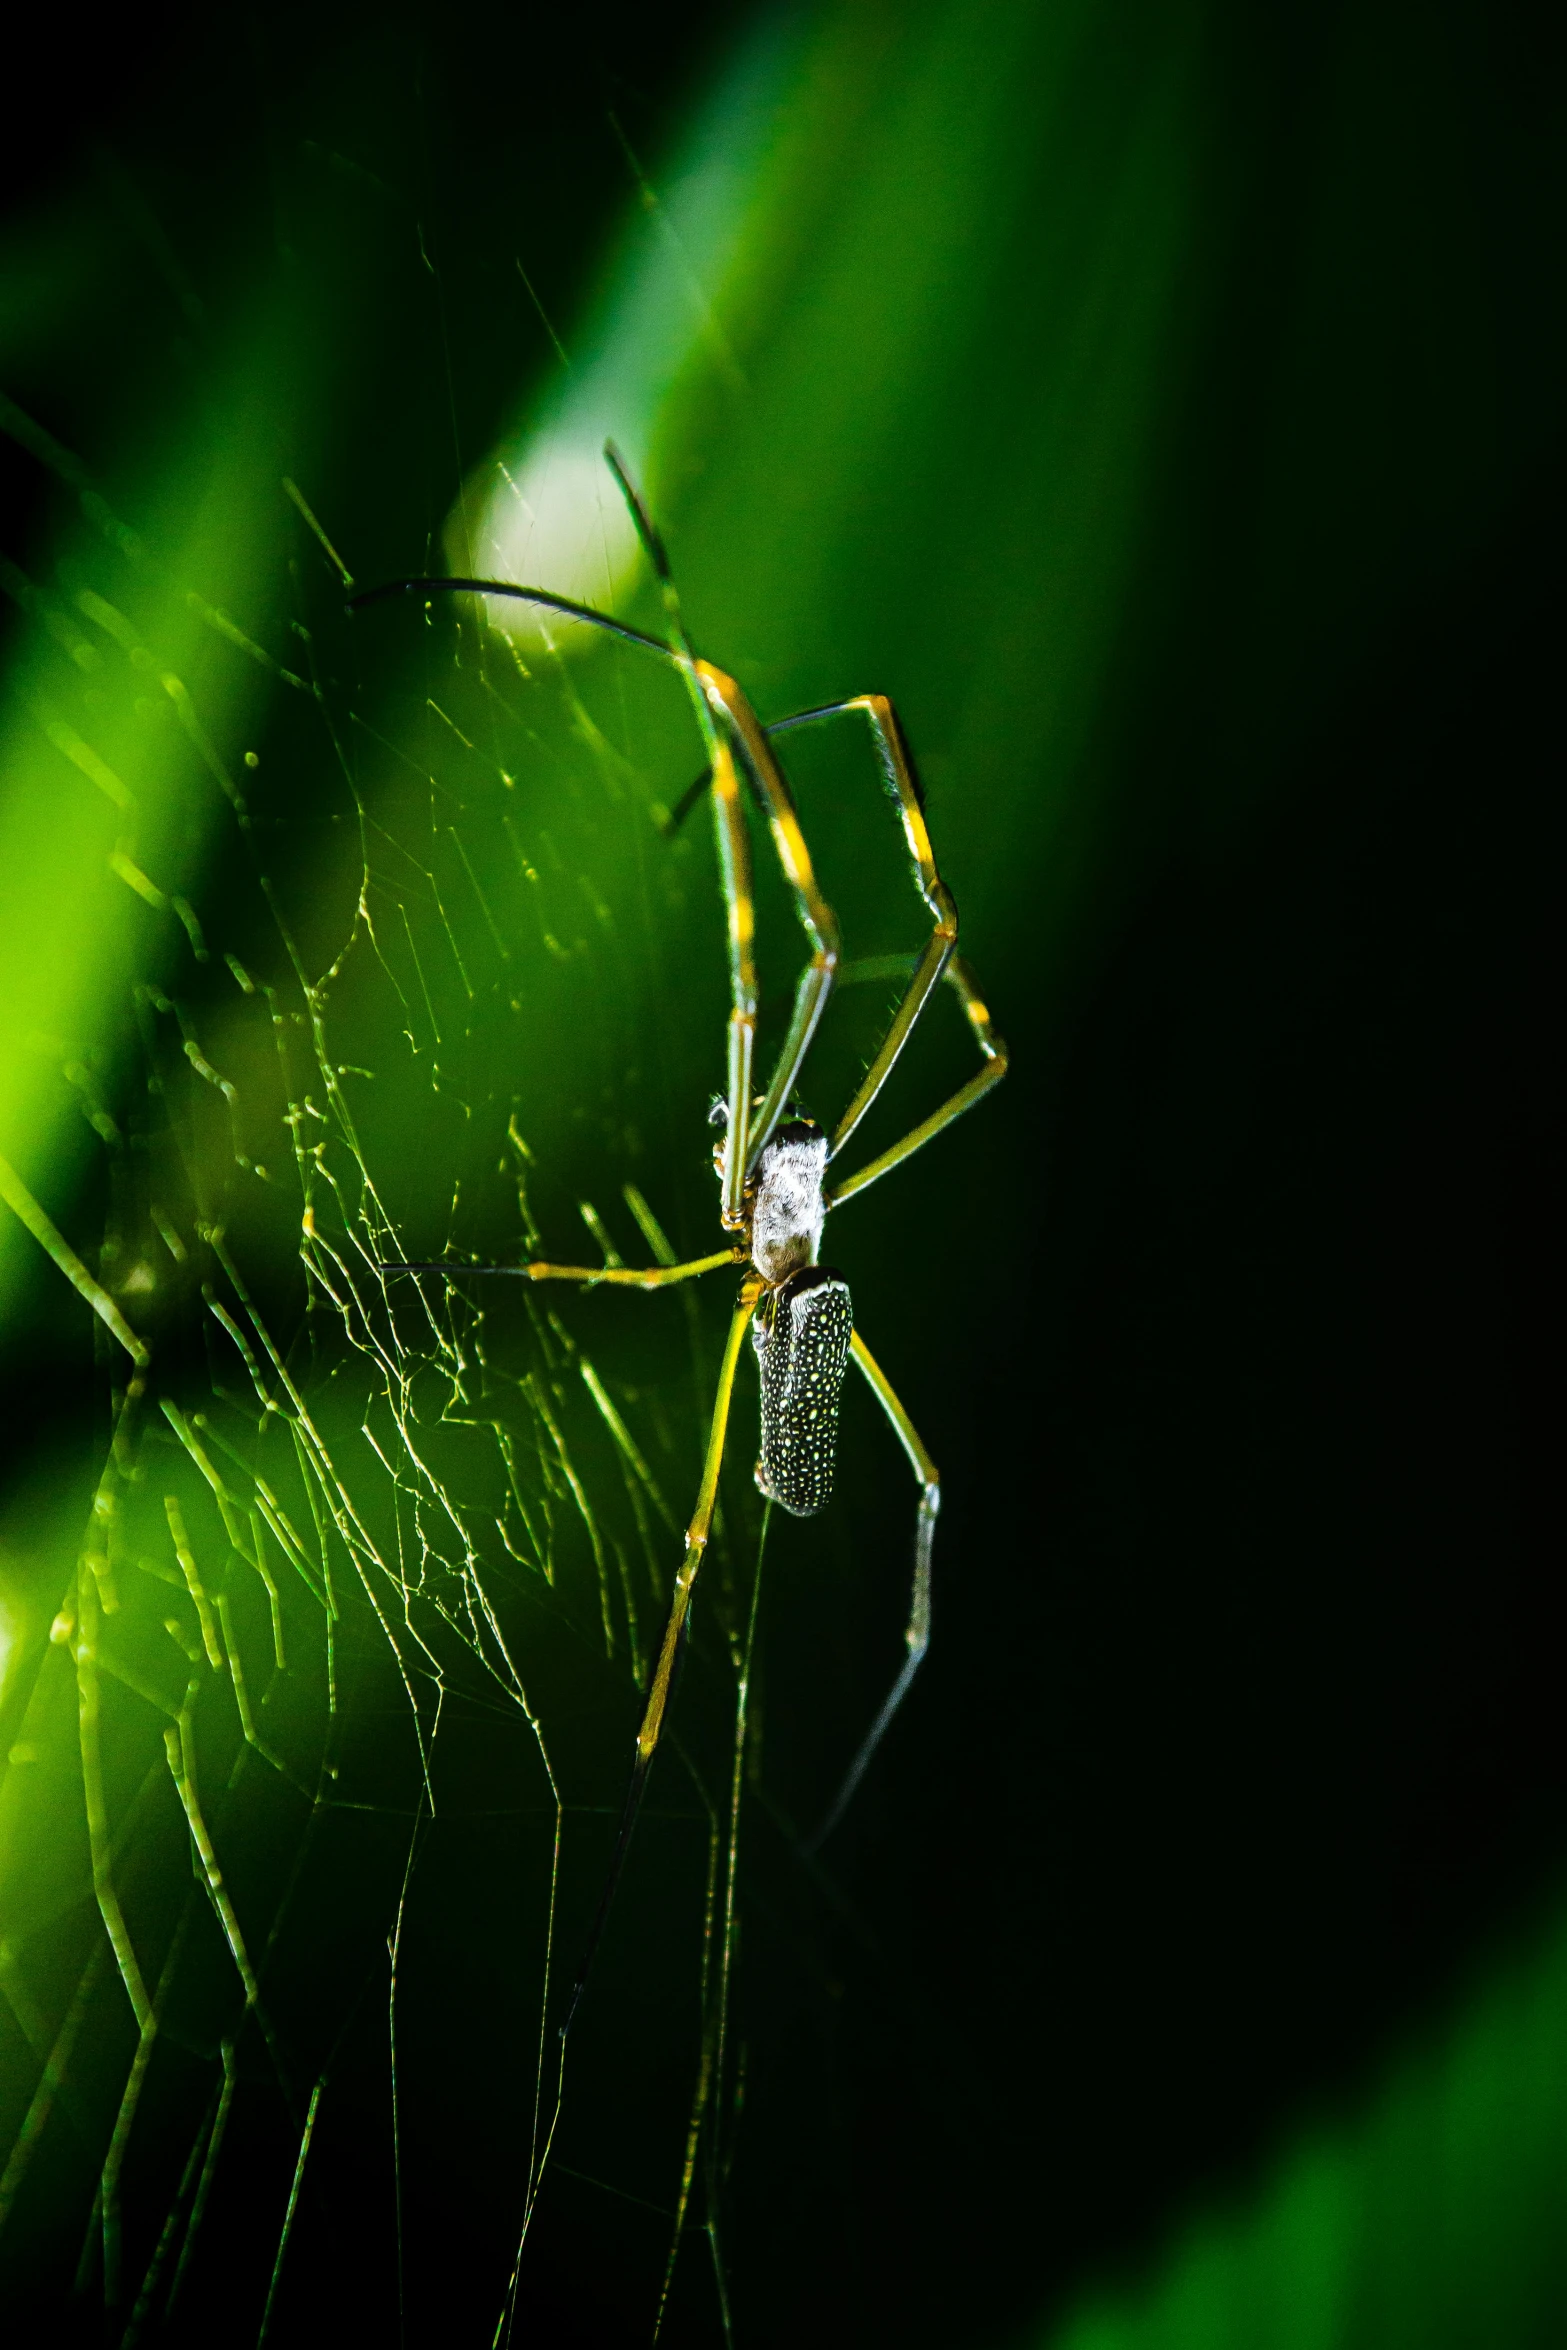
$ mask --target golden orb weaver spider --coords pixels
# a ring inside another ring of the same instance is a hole
[[[686,633],[665,549],[617,451],[604,450],[662,592],[668,639],[653,638],[603,613],[541,588],[469,578],[415,576],[355,596],[350,611],[394,595],[463,592],[516,599],[606,631],[674,664],[685,678],[709,760],[667,823],[671,833],[710,786],[727,925],[730,995],[725,1093],[712,1112],[724,1135],[715,1151],[727,1247],[701,1259],[636,1268],[535,1263],[512,1267],[396,1262],[384,1272],[487,1273],[654,1291],[727,1266],[746,1268],[724,1349],[699,1492],[637,1738],[631,1778],[607,1880],[560,2031],[569,2031],[617,1887],[663,1728],[712,1522],[740,1353],[750,1329],[761,1375],[761,1445],[755,1480],[765,1497],[795,1515],[814,1515],[830,1500],[841,1388],[851,1357],[870,1385],[908,1457],[919,1491],[905,1660],[807,1851],[831,1833],[855,1792],[929,1647],[932,1543],[940,1496],[939,1473],[902,1403],[855,1328],[847,1281],[817,1258],[826,1213],[904,1162],[1003,1078],[1009,1059],[967,966],[957,956],[958,913],[935,863],[918,779],[891,701],[862,694],[761,725],[739,684],[696,654]],[[840,968],[839,924],[819,889],[794,804],[771,743],[791,730],[856,713],[866,718],[934,927],[879,1048],[830,1137],[793,1104],[795,1085]],[[825,1174],[876,1099],[940,981],[954,988],[982,1057],[982,1069],[930,1115],[857,1172],[828,1189]],[[763,813],[812,952],[795,990],[790,1024],[765,1093],[752,1093],[758,1003],[750,848],[741,777]]]

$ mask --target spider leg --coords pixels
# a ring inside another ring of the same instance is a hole
[[[890,1383],[856,1331],[851,1341],[853,1356],[884,1410],[907,1456],[919,1488],[910,1610],[905,1632],[907,1654],[903,1666],[865,1736],[824,1819],[803,1848],[813,1854],[838,1824],[859,1786],[928,1649],[930,1636],[932,1548],[940,1497],[940,1474]]]
[[[666,599],[672,614],[672,633],[684,650],[684,667],[708,747],[719,867],[725,906],[731,1001],[726,1054],[727,1145],[725,1150],[721,1218],[727,1228],[740,1229],[744,1222],[744,1193],[751,1137],[752,1073],[759,996],[754,951],[755,917],[749,839],[734,756],[725,734],[718,727],[705,688],[705,666],[686,650],[666,576]]]
[[[601,612],[550,591],[522,584],[453,576],[421,576],[396,579],[350,596],[345,608],[351,613],[400,595],[432,596],[437,593],[470,593],[478,596],[519,601],[592,626],[667,660],[673,658],[667,645]]]
[[[754,953],[755,918],[748,834],[733,750],[733,733],[723,706],[711,695],[708,666],[697,659],[685,627],[666,549],[622,458],[612,442],[606,441],[603,453],[625,500],[640,541],[659,584],[665,612],[669,651],[685,679],[708,754],[708,770],[713,789],[715,830],[725,907],[731,998],[726,1057],[727,1133],[721,1213],[726,1228],[740,1229],[744,1219],[744,1190],[751,1163],[752,1070],[758,998]]]
[[[827,1206],[836,1207],[911,1156],[977,1102],[1005,1076],[1009,1063],[1008,1049],[992,1025],[990,1015],[967,964],[954,954],[946,964],[944,977],[957,994],[985,1063],[979,1072],[906,1135],[827,1194]]]
[[[968,969],[954,953],[958,934],[958,910],[938,870],[924,812],[923,797],[895,708],[884,695],[868,694],[801,712],[770,725],[769,737],[844,715],[863,714],[871,730],[890,796],[897,802],[918,890],[935,919],[930,939],[916,961],[902,999],[861,1084],[830,1138],[829,1159],[836,1158],[879,1094],[938,983],[945,975],[957,992],[987,1066],[931,1117],[830,1195],[829,1205],[837,1204],[901,1161],[977,1101],[1005,1074],[1008,1058]]]
[[[840,942],[837,918],[820,891],[793,800],[764,730],[736,680],[700,659],[694,670],[711,708],[739,752],[764,801],[775,850],[813,952],[798,982],[790,1023],[761,1106],[751,1121],[743,1155],[732,1142],[728,1170],[733,1173],[736,1159],[744,1157],[746,1175],[752,1174],[794,1090],[801,1066],[829,996],[839,962]],[[726,787],[723,774],[715,764],[712,778],[719,793]],[[737,789],[731,780],[737,817],[743,815]]]
[[[615,1266],[582,1267],[536,1262],[519,1265],[467,1265],[452,1261],[383,1261],[377,1269],[385,1273],[439,1272],[451,1277],[460,1274],[511,1277],[532,1281],[565,1280],[592,1286],[611,1284],[649,1292],[728,1266],[732,1267],[747,1262],[743,1249],[729,1248],[698,1260],[646,1268]]]
[[[731,998],[726,1057],[727,1133],[721,1213],[725,1226],[738,1230],[743,1224],[752,1099],[752,1072],[758,1004],[758,987],[754,955],[755,918],[748,833],[733,756],[714,728],[710,749],[714,786],[715,829],[726,910]]]
[[[608,1267],[578,1267],[536,1262],[515,1269],[530,1281],[559,1280],[577,1281],[588,1285],[613,1284],[646,1292],[656,1290],[726,1266],[732,1267],[747,1262],[744,1250],[732,1247],[698,1260],[646,1268]]]
[[[732,1320],[720,1371],[706,1457],[695,1509],[686,1533],[684,1559],[676,1577],[671,1605],[637,1738],[632,1770],[610,1867],[560,2028],[562,2043],[570,2030],[617,1891],[658,1745],[687,1631],[692,1594],[710,1532],[740,1350],[763,1287],[754,1276],[743,1283]]]
[[[896,711],[887,697],[870,693],[803,712],[776,723],[768,732],[777,734],[845,715],[862,714],[869,724],[890,796],[897,802],[913,867],[916,886],[935,920],[931,937],[916,963],[903,998],[859,1088],[832,1135],[829,1158],[839,1152],[875,1100],[951,957],[958,935],[958,912],[937,867],[924,814],[923,797]]]
[[[608,442],[604,454],[625,497],[636,529],[660,585],[667,625],[667,645],[595,610],[540,588],[463,578],[413,578],[396,581],[351,598],[350,610],[398,594],[465,592],[515,598],[598,628],[672,661],[685,677],[708,754],[708,771],[682,804],[682,811],[710,781],[726,915],[731,998],[726,1057],[727,1141],[721,1213],[727,1228],[741,1228],[745,1187],[794,1087],[798,1072],[831,988],[840,950],[836,920],[819,891],[792,801],[762,729],[738,683],[696,656],[684,625],[664,545],[619,454]],[[758,999],[754,952],[755,920],[748,833],[735,762],[736,749],[766,806],[775,846],[812,946],[812,958],[798,984],[789,1030],[758,1116],[752,1118],[752,1071]]]
[[[461,577],[424,577],[400,579],[352,597],[350,611],[396,595],[463,593],[514,599],[594,627],[672,662],[684,675],[708,753],[707,779],[712,782],[720,872],[726,908],[731,1001],[726,1058],[728,1145],[722,1205],[723,1223],[734,1230],[742,1225],[744,1186],[755,1155],[750,1139],[753,1059],[757,1009],[757,985],[753,946],[755,925],[748,832],[722,699],[711,694],[705,665],[697,661],[686,633],[663,545],[618,454],[606,443],[605,455],[625,496],[637,531],[660,584],[668,633],[666,644],[576,601],[533,586]]]

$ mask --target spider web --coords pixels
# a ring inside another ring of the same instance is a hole
[[[718,906],[701,818],[672,846],[656,830],[699,758],[671,681],[625,654],[485,636],[463,608],[343,617],[342,566],[381,575],[294,439],[216,522],[130,528],[32,417],[4,423],[79,502],[88,526],[57,564],[5,553],[26,710],[8,721],[38,774],[40,909],[13,908],[32,968],[78,967],[77,1017],[8,1001],[1,1045],[16,1133],[78,1131],[1,1173],[0,1252],[28,1251],[48,1289],[16,1346],[44,1384],[55,1325],[93,1336],[94,1425],[40,1457],[5,1515],[0,1831],[0,2235],[9,2316],[71,2292],[105,2339],[505,2338],[646,2339],[666,2291],[665,2338],[711,2340],[763,2301],[735,2248],[786,2054],[814,2089],[834,2023],[833,1925],[859,1922],[796,1853],[886,1684],[907,1577],[907,1482],[883,1472],[851,1386],[838,1502],[820,1523],[770,1527],[761,1585],[748,1366],[675,1722],[563,2074],[555,2025],[605,1877],[645,1673],[699,1460],[727,1285],[653,1299],[380,1275],[388,1253],[495,1261],[714,1244],[705,1109],[723,1026]],[[1134,111],[1095,162],[1106,75],[1096,42],[1052,163],[1008,227],[1014,163],[1054,119],[977,12],[983,82],[949,43],[923,60],[939,107],[839,56],[820,87],[900,131],[852,175],[820,168],[795,243],[833,266],[865,335],[813,334],[797,372],[754,369],[741,592],[698,637],[777,713],[748,657],[745,593],[841,629],[858,578],[903,649],[819,690],[902,682],[950,627],[922,732],[962,753],[971,852],[1036,994],[1053,796],[1103,682],[1149,446],[1162,442],[1193,189],[1202,189],[1214,92],[1135,42]],[[1335,137],[1309,248],[1330,295],[1289,296],[1307,371],[1252,419],[1273,531],[1220,681],[1243,734],[1299,725],[1396,576],[1385,546],[1339,587],[1361,493],[1333,373],[1408,407],[1361,314],[1403,333],[1401,303],[1356,303],[1405,234],[1367,193],[1358,136]],[[1070,2192],[1042,2220],[1032,2148],[1010,2202],[982,2128],[883,2243],[873,2306],[951,2327],[920,2224],[1006,2263],[1075,2262],[1080,2215],[1127,2196],[1123,2087],[1155,2041],[1131,2028],[1119,2071],[1067,1999],[1044,2065],[1019,2023],[1080,1965],[1113,2018],[1119,1969],[1064,1929],[1045,1971],[998,1993],[989,2051],[1014,2105],[1043,2084]],[[1494,499],[1493,432],[1469,433],[1465,368],[1418,366],[1453,399],[1436,497],[1421,435],[1394,434],[1386,515],[1429,514],[1435,543]],[[861,773],[830,864],[810,788],[827,743],[801,745],[801,800],[855,956],[909,946],[906,874],[891,931],[854,919],[876,802]],[[820,595],[829,535],[793,531],[770,425],[799,400],[793,455],[887,552]],[[1053,1848],[1111,1746],[1069,1636],[1031,1699],[1091,1761],[1054,1795]],[[1120,1456],[1084,1492],[1114,1492],[1116,1530],[1059,1551],[1060,1589],[1152,1545]],[[287,611],[233,590],[218,538],[253,526],[294,564]],[[602,548],[515,565],[654,624]],[[850,2133],[821,2096],[797,2145],[828,2186],[762,2221],[819,2220]],[[947,1288],[908,1283],[895,1371],[961,1319],[955,1250]],[[807,1082],[828,1115],[864,1061],[853,1000]],[[920,1180],[881,1201],[883,1282],[919,1259]],[[1443,350],[1453,315],[1447,266],[1407,269],[1419,350]],[[400,567],[456,493],[452,466],[396,508]],[[1106,1870],[1052,1859],[1038,1919],[1061,1887],[1123,1919]],[[891,2062],[952,2060],[889,1999]],[[1130,1690],[1176,1685],[1175,1736],[1192,1706],[1179,1639]],[[1383,122],[1378,68],[1344,73],[1345,121]],[[1142,1342],[1158,1301],[1133,1296],[1161,1228],[1110,1299]],[[888,1298],[833,1219],[873,1343]],[[1147,1580],[1102,1577],[1114,1607],[1175,1590],[1160,1553]],[[987,1758],[992,1861],[1020,1813]],[[903,492],[912,466],[962,522],[940,532]],[[957,1081],[922,1034],[921,1109]],[[798,935],[769,881],[763,948]],[[769,1004],[788,1000],[788,960],[763,965]],[[1431,188],[1416,144],[1396,188]],[[1128,1114],[1080,1164],[1107,1165]],[[1157,1147],[1193,1141],[1184,1107]]]
[[[657,824],[698,757],[677,679],[610,649],[579,661],[490,634],[474,611],[403,604],[348,618],[342,562],[296,489],[296,602],[282,655],[207,611],[221,660],[263,672],[262,753],[228,764],[217,724],[147,624],[168,582],[122,548],[12,588],[39,630],[42,727],[157,943],[133,1002],[138,1079],[110,1090],[85,1051],[71,1064],[108,1173],[101,1241],[68,1243],[15,1177],[34,1234],[97,1310],[98,1379],[110,1416],[69,1576],[39,1562],[11,1695],[4,1979],[9,2117],[0,2211],[37,2266],[105,2305],[124,2342],[175,2330],[284,2333],[331,2307],[330,2242],[373,2249],[352,2305],[418,2314],[439,2284],[464,2339],[593,2295],[647,2330],[684,2261],[707,2327],[726,2326],[722,2195],[744,2093],[745,2042],[734,2004],[742,1788],[789,1834],[758,1778],[752,1659],[762,1538],[747,1365],[685,1679],[627,1883],[564,2062],[558,2024],[608,1860],[636,1721],[699,1468],[731,1284],[643,1299],[464,1275],[465,1263],[640,1261],[712,1249],[717,1209],[705,1109],[723,1032],[722,926],[705,823],[666,845]],[[188,800],[162,823],[165,843],[219,823],[223,928],[161,885],[137,798],[94,747],[152,678]],[[386,1260],[440,1256],[452,1275],[388,1276]],[[431,2220],[463,2201],[457,2246]]]
[[[841,1985],[833,1938],[872,1939],[828,1870],[802,1853],[900,1662],[914,1507],[906,1465],[859,1382],[847,1392],[837,1499],[814,1521],[764,1525],[754,1484],[756,1374],[747,1348],[688,1654],[637,1839],[565,2058],[558,2030],[606,1878],[646,1685],[697,1484],[734,1285],[723,1276],[660,1296],[533,1286],[464,1267],[698,1257],[721,1245],[707,1108],[724,1075],[724,929],[707,811],[663,834],[703,755],[679,678],[644,654],[456,600],[344,608],[384,560],[352,540],[289,429],[237,434],[218,498],[192,463],[162,523],[125,520],[37,418],[7,406],[5,428],[82,511],[43,564],[7,561],[28,763],[62,916],[29,942],[35,969],[84,957],[75,1013],[17,1010],[40,1158],[7,1169],[0,1246],[30,1252],[39,1321],[92,1332],[94,1423],[22,1484],[0,1529],[10,1660],[0,1691],[0,2243],[18,2303],[102,2311],[105,2340],[297,2339],[350,2324],[453,2341],[730,2336],[730,2292],[757,2310],[791,2132],[798,2213],[836,2212],[830,2103]],[[400,529],[448,532],[418,563],[538,578],[658,631],[658,607],[613,500],[561,535],[610,392],[644,408],[693,335],[712,362],[712,312],[646,301],[590,397],[578,370],[519,462],[407,499]],[[857,971],[810,1056],[806,1096],[826,1117],[851,1098],[928,923],[857,728],[791,739],[787,764]],[[867,1158],[972,1073],[960,1017],[944,1005],[867,1123]],[[763,1064],[781,1034],[801,955],[799,921],[757,833]],[[743,62],[714,111],[740,148],[766,113],[767,60]],[[724,153],[697,185],[709,275],[734,224]],[[693,251],[653,207],[641,230],[690,289]],[[872,1342],[891,1300],[851,1241],[843,1234]],[[698,638],[778,715],[744,643],[706,640]],[[443,1259],[451,1274],[388,1275],[401,1259]]]

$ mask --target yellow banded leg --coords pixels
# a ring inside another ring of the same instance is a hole
[[[728,1266],[732,1267],[746,1262],[744,1252],[732,1247],[698,1260],[646,1268],[606,1267],[576,1267],[537,1262],[515,1269],[530,1281],[564,1280],[593,1285],[609,1284],[650,1292]]]
[[[978,1073],[911,1131],[827,1195],[827,1207],[837,1207],[915,1153],[982,1098],[1005,1076],[1009,1063],[1008,1049],[993,1027],[987,1007],[964,960],[954,955],[947,964],[944,976],[957,993],[985,1064]]]
[[[909,1156],[982,1097],[1006,1073],[1007,1053],[967,968],[954,953],[958,930],[957,909],[938,869],[913,768],[894,706],[886,697],[869,693],[798,714],[768,726],[768,737],[844,715],[863,715],[871,729],[887,784],[897,802],[918,891],[936,920],[931,936],[916,963],[902,999],[861,1084],[830,1138],[829,1161],[838,1155],[879,1094],[938,983],[944,976],[957,992],[987,1066],[908,1136],[829,1194],[829,1206],[842,1201]]]
[[[714,788],[715,831],[726,912],[731,994],[731,1007],[726,1042],[727,1134],[721,1214],[725,1228],[740,1228],[744,1217],[743,1201],[749,1144],[758,987],[754,955],[755,916],[749,841],[737,774],[729,748],[718,736],[704,699],[698,695],[707,723]]]
[[[721,1213],[725,1228],[739,1229],[744,1221],[743,1193],[750,1164],[752,1069],[758,1000],[754,952],[755,915],[748,834],[724,706],[711,695],[707,665],[697,660],[685,627],[664,544],[618,451],[607,441],[603,453],[626,501],[636,532],[660,585],[671,656],[683,674],[706,747],[714,799],[715,834],[725,908],[731,999],[726,1055],[727,1138]]]
[[[935,921],[932,935],[914,968],[903,997],[860,1086],[832,1136],[828,1157],[836,1156],[876,1099],[945,969],[958,935],[957,909],[937,867],[913,767],[894,706],[885,696],[869,693],[800,713],[768,727],[769,736],[842,716],[863,716],[869,725],[889,792],[897,802],[917,888]]]
[[[723,1267],[734,1267],[747,1261],[743,1250],[732,1247],[699,1260],[644,1268],[617,1266],[581,1267],[538,1262],[515,1266],[467,1265],[454,1261],[385,1261],[377,1268],[384,1273],[438,1272],[453,1278],[460,1274],[515,1277],[532,1281],[557,1280],[577,1282],[590,1286],[609,1284],[646,1292],[672,1285]]]
[[[940,1474],[890,1383],[856,1331],[851,1341],[853,1356],[888,1417],[910,1463],[919,1489],[910,1610],[905,1630],[906,1660],[856,1753],[833,1804],[804,1849],[814,1853],[838,1824],[859,1786],[928,1649],[930,1636],[932,1549],[940,1498]]]
[[[832,1135],[829,1158],[838,1154],[880,1092],[947,965],[959,935],[956,906],[938,870],[913,767],[894,706],[885,696],[867,693],[781,723],[790,727],[843,715],[863,715],[870,727],[887,785],[897,803],[918,891],[935,920],[931,937],[916,964],[903,998],[860,1086]]]
[[[694,668],[717,724],[737,746],[765,801],[774,848],[813,952],[798,982],[789,1026],[762,1103],[749,1132],[744,1171],[753,1173],[760,1154],[784,1111],[830,993],[839,961],[840,941],[837,919],[820,891],[806,841],[787,786],[766,735],[736,680],[699,659]],[[715,789],[724,789],[724,779],[717,764],[712,770]]]
[[[660,1738],[687,1629],[692,1594],[710,1533],[740,1350],[761,1292],[762,1284],[752,1276],[741,1287],[721,1366],[705,1463],[695,1508],[686,1533],[684,1558],[676,1579],[670,1610],[638,1734],[631,1776],[610,1868],[560,2029],[563,2042],[574,2018],[617,1889]]]

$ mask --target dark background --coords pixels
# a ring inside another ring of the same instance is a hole
[[[936,1642],[915,1703],[833,1857],[837,1884],[788,1936],[765,1928],[792,1858],[759,1821],[747,2001],[757,2025],[730,2240],[741,2340],[992,2340],[1147,2249],[1196,2196],[1245,2177],[1302,2117],[1337,2112],[1558,1895],[1566,1771],[1559,1695],[1561,1208],[1560,478],[1551,433],[1457,550],[1410,536],[1347,656],[1335,648],[1332,581],[1358,566],[1354,543],[1311,549],[1271,624],[1300,630],[1296,661],[1259,664],[1259,448],[1292,370],[1304,158],[1355,11],[1217,8],[1204,21],[1212,251],[1085,772],[1109,818],[1046,989],[1024,923],[982,955],[1017,1071],[940,1196],[927,1248],[896,1270],[901,1328],[962,1367],[941,1389],[944,1502]],[[418,204],[438,270],[455,448],[471,463],[542,359],[537,320],[495,301],[497,258],[475,231],[496,175],[527,187],[544,306],[562,314],[627,197],[608,110],[656,153],[733,13],[527,21],[527,66],[547,104],[485,67],[521,38],[514,11],[421,17],[325,8],[222,27],[171,13],[58,52],[2,161],[13,220],[93,189],[118,156],[157,206],[203,309],[193,352],[274,244],[309,238],[268,204],[268,144],[301,117],[352,122]],[[434,339],[410,332],[401,281],[369,252],[345,360],[344,416],[376,415],[326,452],[363,572],[404,569],[450,500],[454,454],[431,447]],[[103,470],[157,433],[172,323],[111,267],[7,388]],[[1471,47],[1494,148],[1453,162],[1504,192],[1559,118],[1558,57],[1523,10],[1371,11],[1386,47],[1389,124],[1418,97],[1418,55],[1439,38]],[[1500,195],[1475,341],[1528,407],[1550,300],[1549,216],[1510,217]],[[18,1455],[89,1414],[73,1358],[40,1361],[36,1335],[5,1361],[5,1427]],[[540,2285],[539,2340],[641,2339],[578,2268],[568,2219]],[[322,2231],[311,2243],[313,2307],[390,2340],[379,2293]],[[457,2270],[484,2149],[467,2145],[422,2188]],[[3,544],[24,554],[45,525],[39,476],[6,445]],[[776,1625],[769,1687],[807,1685],[813,1625]],[[1380,391],[1420,430],[1418,353]],[[897,1619],[892,1583],[849,1601],[861,1625]],[[1562,2309],[1542,2306],[1515,2340],[1557,2340]],[[445,2340],[479,2338],[456,2281]],[[384,497],[384,451],[415,450]]]

